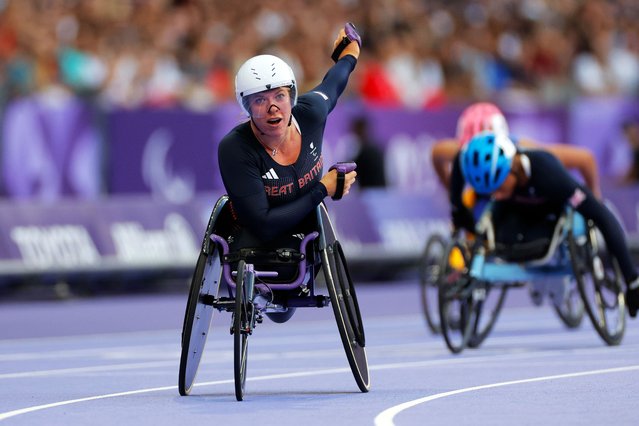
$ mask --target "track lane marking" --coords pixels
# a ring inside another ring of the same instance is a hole
[[[74,399],[23,408],[7,412],[0,413],[0,421],[21,415],[37,411],[69,405],[84,402],[139,394],[172,390],[177,390],[177,385],[168,386],[120,392]],[[350,368],[345,367],[314,371],[295,372],[289,373],[260,376],[246,379],[248,381],[259,381],[312,376],[342,373],[351,371]],[[193,385],[199,387],[234,383],[234,379],[217,380]]]
[[[521,359],[533,357],[549,357],[566,352],[562,350],[543,353],[523,353],[507,354],[502,356],[496,355],[480,356],[469,358],[451,358],[410,362],[391,363],[369,366],[370,371],[414,368],[438,365],[471,363],[481,361],[497,361],[501,359]],[[177,390],[177,385],[159,387],[120,392],[74,399],[33,406],[0,413],[0,421],[21,415],[42,410],[84,402],[139,394],[172,390]],[[250,377],[245,380],[249,381],[259,381],[316,376],[352,372],[348,367],[309,371],[305,371]],[[193,384],[195,388],[200,387],[234,383],[234,379],[226,379]],[[639,366],[625,367],[596,371],[616,371],[622,369],[639,369]],[[468,390],[457,390],[450,394],[461,393]],[[580,375],[593,374],[595,373],[569,373]],[[496,385],[485,385],[482,387],[496,387]],[[527,381],[541,380],[537,379],[527,379]],[[506,383],[516,383],[521,381],[505,382]],[[427,397],[432,399],[438,395]],[[466,388],[472,390],[477,388]]]
[[[0,380],[7,379],[45,377],[70,374],[118,371],[137,369],[150,369],[171,366],[180,362],[174,358],[171,359],[104,365],[65,368],[42,370],[35,370],[6,373],[0,373]],[[497,359],[514,359],[522,357],[539,356],[549,356],[560,355],[566,352],[575,353],[574,348],[543,351],[543,353],[517,350],[498,355],[491,354],[460,358],[439,358],[422,361],[415,361],[400,364],[418,367],[426,367],[430,365],[481,362]],[[254,361],[266,361],[286,359],[307,359],[312,358],[329,359],[343,354],[343,349],[325,349],[321,350],[287,352],[283,354],[279,352],[272,352],[255,354],[250,358]],[[374,351],[379,357],[389,353],[400,352],[405,353],[407,349],[412,348],[423,353],[425,343],[410,343],[406,344],[393,344],[374,347]],[[201,362],[201,366],[227,363],[233,356],[233,350],[218,350],[215,358],[208,357]],[[578,354],[591,354],[609,350],[606,346],[596,348],[580,349]],[[396,367],[395,362],[368,367],[372,369],[382,370]]]
[[[477,386],[454,390],[433,395],[417,399],[393,406],[383,411],[374,418],[374,426],[395,426],[394,417],[401,412],[420,404],[425,403],[455,395],[487,389],[514,385],[571,378],[602,374],[608,374],[639,370],[639,365],[632,366],[604,369],[587,371],[547,376],[495,383]]]

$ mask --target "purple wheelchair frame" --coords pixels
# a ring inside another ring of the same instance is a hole
[[[304,237],[300,244],[300,252],[305,255],[300,261],[298,267],[298,274],[296,279],[289,283],[270,283],[268,284],[256,283],[255,286],[260,292],[267,292],[270,290],[288,290],[296,288],[303,284],[306,273],[307,262],[306,261],[306,247],[309,242],[315,239],[319,236],[319,232],[314,231]],[[222,262],[223,268],[223,275],[227,284],[230,288],[235,289],[236,286],[229,262]],[[221,248],[221,256],[223,257],[230,252],[228,244],[223,238],[216,234],[211,234],[210,237],[213,242],[218,244]],[[277,271],[259,271],[253,270],[255,277],[268,277],[273,278],[278,276]],[[249,268],[253,267],[250,264]]]

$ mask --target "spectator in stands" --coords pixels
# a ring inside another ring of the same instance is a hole
[[[338,27],[345,20],[354,21],[371,42],[366,46],[360,61],[361,81],[353,86],[365,100],[386,105],[420,108],[451,102],[466,102],[492,95],[516,95],[558,103],[567,102],[575,91],[588,95],[613,94],[634,95],[639,89],[639,58],[635,39],[639,10],[632,0],[607,1],[595,0],[572,2],[504,0],[498,3],[403,0],[370,0],[366,7],[358,7],[358,2],[327,0],[320,2],[229,2],[225,0],[164,0],[143,2],[3,0],[0,6],[0,93],[18,97],[35,88],[40,73],[50,74],[76,91],[99,91],[110,104],[130,106],[144,105],[161,106],[180,104],[203,109],[232,99],[232,75],[241,58],[262,53],[289,52],[302,89],[314,87],[322,77],[316,70],[328,67],[328,60],[312,54],[322,45],[316,34]],[[96,72],[76,68],[81,61]],[[313,31],[306,23],[313,19]]]

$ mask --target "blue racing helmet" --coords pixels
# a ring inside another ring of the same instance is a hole
[[[464,178],[474,189],[478,194],[490,194],[499,188],[503,183],[511,170],[512,162],[516,152],[516,146],[508,136],[504,134],[497,134],[490,132],[483,132],[474,136],[462,150],[460,157],[461,167]]]

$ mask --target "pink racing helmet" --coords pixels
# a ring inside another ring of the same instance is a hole
[[[507,122],[501,110],[495,104],[484,102],[479,102],[471,105],[463,111],[457,123],[457,132],[456,137],[460,147],[464,146],[477,134],[484,131],[490,131],[498,135],[508,135],[509,131]]]

